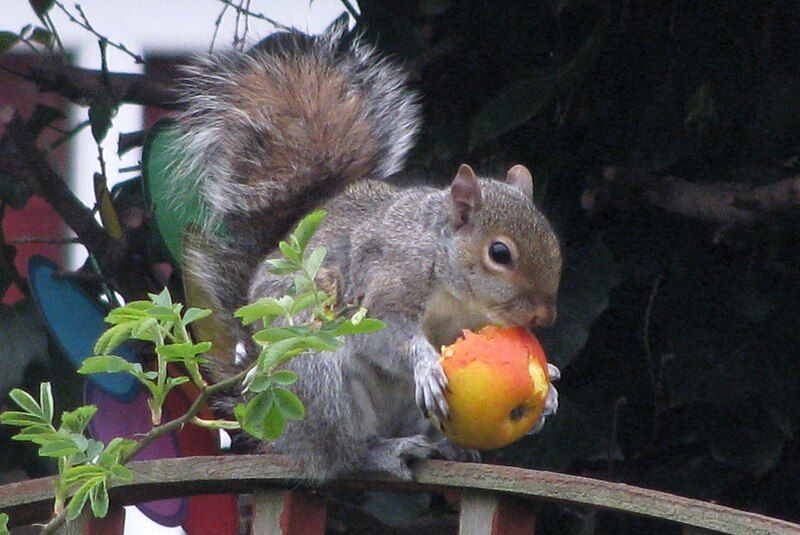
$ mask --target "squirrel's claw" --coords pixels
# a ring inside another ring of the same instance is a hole
[[[449,407],[445,397],[445,392],[448,386],[446,377],[438,361],[433,360],[415,366],[415,399],[417,404],[425,417],[430,419],[438,426],[440,422],[449,419]]]
[[[548,391],[542,414],[533,427],[527,434],[529,435],[533,435],[539,432],[544,426],[547,417],[556,414],[559,404],[559,394],[552,382],[549,385]],[[560,370],[555,366],[548,363],[548,374],[550,381],[557,381],[560,377]]]

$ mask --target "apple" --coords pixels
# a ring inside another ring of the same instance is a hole
[[[449,420],[440,423],[442,431],[448,438],[465,447],[482,450],[499,448],[516,441],[530,431],[543,412],[549,388],[548,368],[543,349],[534,335],[522,327],[502,328],[489,325],[476,333],[465,329],[462,336],[451,345],[443,347],[440,361],[449,384],[449,391],[446,395],[450,410]]]

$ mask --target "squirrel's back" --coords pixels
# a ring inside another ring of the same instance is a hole
[[[309,36],[296,31],[274,34],[248,52],[232,52],[203,56],[186,69],[182,87],[185,110],[179,118],[182,158],[176,174],[176,188],[200,188],[210,210],[211,220],[224,222],[230,236],[222,241],[209,236],[210,243],[187,249],[185,265],[199,278],[225,316],[245,302],[247,289],[243,287],[261,257],[276,247],[277,243],[307,211],[342,191],[349,184],[362,179],[383,179],[401,169],[419,126],[420,108],[413,93],[407,89],[407,75],[397,65],[379,56],[372,46],[338,28],[321,36]]]

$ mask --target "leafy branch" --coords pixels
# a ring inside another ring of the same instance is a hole
[[[0,413],[0,423],[22,428],[12,439],[37,443],[40,455],[58,459],[54,512],[55,516],[43,528],[43,533],[52,533],[66,520],[79,517],[88,502],[94,516],[104,517],[108,509],[108,486],[112,478],[129,480],[133,475],[125,465],[156,439],[189,423],[211,429],[240,429],[262,440],[273,440],[283,433],[287,421],[304,418],[304,403],[288,388],[299,379],[293,371],[280,367],[298,355],[338,349],[341,337],[372,332],[385,327],[382,322],[366,317],[366,309],[361,308],[346,316],[355,306],[333,311],[334,296],[319,289],[315,283],[326,254],[324,246],[309,251],[309,244],[325,213],[320,210],[305,217],[290,236],[279,244],[281,256],[269,261],[275,275],[293,277],[292,289],[282,298],[266,297],[239,309],[235,314],[244,324],[261,327],[251,336],[261,351],[251,363],[235,375],[212,385],[207,384],[200,371],[213,344],[209,341],[194,342],[190,333],[192,323],[208,318],[210,311],[174,303],[167,289],[158,294],[149,294],[149,300],[134,301],[110,311],[105,319],[110,326],[98,339],[94,348],[95,355],[85,359],[78,373],[127,373],[136,378],[150,394],[148,402],[153,428],[137,440],[115,438],[107,445],[85,436],[86,428],[98,409],[94,406],[85,406],[63,413],[58,428],[54,423],[52,392],[48,383],[42,384],[38,400],[18,388],[9,395],[21,410]],[[206,402],[215,395],[237,387],[243,392],[243,402],[235,407],[235,421],[200,419],[198,415]],[[188,411],[174,419],[162,424],[162,407],[171,389],[188,382],[194,383],[200,391]],[[152,343],[156,361],[149,367],[114,355],[113,351],[129,339]],[[175,374],[174,366],[184,370],[184,374]]]

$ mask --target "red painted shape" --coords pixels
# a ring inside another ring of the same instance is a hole
[[[190,535],[238,535],[239,516],[237,495],[231,494],[214,494],[212,495],[199,495],[188,498],[188,510],[186,519],[182,525],[183,529]],[[177,434],[180,453],[183,457],[203,455],[220,455],[217,432],[189,424],[183,427]],[[165,403],[171,414],[183,414],[187,411],[199,392],[195,386],[189,382],[171,391]]]
[[[492,535],[534,535],[535,529],[535,516],[531,504],[518,500],[507,498],[502,498],[499,503],[494,516],[492,528]]]
[[[326,512],[326,505],[322,498],[312,493],[297,491],[289,491],[285,493],[283,510],[280,521],[280,525],[283,535],[321,535],[325,534]]]
[[[125,519],[125,511],[123,507],[111,505],[105,518],[96,518],[89,513],[87,519],[82,531],[84,535],[123,535]]]
[[[7,242],[11,243],[15,238],[25,237],[46,238],[63,238],[66,234],[66,227],[50,206],[39,197],[31,197],[25,206],[18,210],[7,208],[1,224]],[[38,103],[63,110],[67,107],[67,100],[51,93],[40,93],[36,85],[8,72],[0,71],[0,107],[11,106],[26,119],[32,114]],[[61,265],[64,257],[64,244],[27,243],[15,245],[17,252],[15,259],[15,265],[22,276],[27,277],[27,264],[30,257],[36,254],[42,255]],[[14,71],[23,72],[27,70],[29,64],[40,61],[34,54],[4,54],[4,65]],[[49,159],[62,174],[66,166],[66,143],[57,148]],[[13,285],[0,298],[3,303],[10,304],[22,298],[21,290]],[[39,146],[45,146],[55,141],[61,134],[47,127],[39,137]],[[66,121],[57,121],[54,126],[67,128]],[[0,136],[5,129],[0,124]]]

